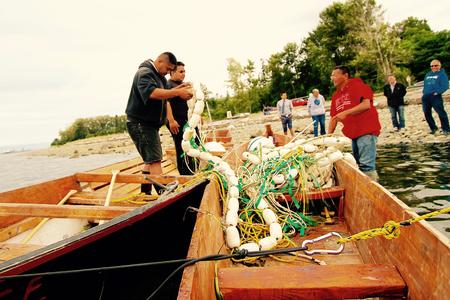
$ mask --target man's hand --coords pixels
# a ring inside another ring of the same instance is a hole
[[[337,125],[338,120],[337,122],[336,116],[332,117],[329,123],[328,134],[333,134]]]
[[[192,98],[193,96],[193,92],[191,87],[184,86],[186,87],[178,88],[177,87],[178,96],[184,100],[188,100]]]
[[[178,134],[180,125],[178,123],[174,118],[173,120],[169,120],[169,124],[170,132],[174,134]]]

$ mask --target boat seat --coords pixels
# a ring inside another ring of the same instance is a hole
[[[354,299],[373,297],[385,297],[403,299],[407,294],[407,287],[397,269],[393,266],[374,264],[351,264],[349,265],[304,266],[276,266],[268,268],[260,267],[233,267],[219,269],[218,276],[219,288],[225,300],[236,299],[244,299],[248,300],[257,299]]]
[[[306,194],[308,200],[326,200],[328,199],[339,198],[338,217],[342,219],[345,192],[345,188],[342,186],[333,186],[333,187],[308,191]],[[291,202],[293,198],[288,194],[284,195],[286,201]],[[299,200],[303,198],[303,193],[296,193],[295,197]]]

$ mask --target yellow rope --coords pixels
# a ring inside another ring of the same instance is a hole
[[[340,238],[337,242],[338,244],[342,244],[347,242],[367,239],[378,236],[383,236],[387,239],[391,239],[396,238],[400,235],[400,226],[407,226],[413,223],[438,215],[450,212],[450,206],[437,211],[436,211],[417,217],[409,219],[405,221],[400,222],[390,221],[386,222],[383,227],[367,230],[344,238]]]
[[[127,201],[126,202],[137,204],[144,204],[148,203],[148,201],[156,200],[158,197],[157,195],[148,195],[144,193],[140,193],[138,194],[132,194],[124,197],[118,198],[111,200],[111,202],[115,203]],[[139,198],[142,197],[143,199],[142,201],[138,201],[134,199]]]

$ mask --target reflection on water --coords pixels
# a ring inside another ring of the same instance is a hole
[[[450,143],[443,143],[441,144],[428,144],[408,145],[404,144],[379,147],[378,151],[377,164],[381,184],[421,215],[442,208],[450,204]],[[449,237],[450,237],[450,213],[428,219],[431,224]]]

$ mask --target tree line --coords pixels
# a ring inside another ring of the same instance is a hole
[[[228,85],[233,94],[222,97],[209,99],[213,117],[217,119],[224,118],[228,109],[234,113],[259,111],[265,106],[274,106],[279,99],[281,91],[286,91],[291,99],[307,95],[316,87],[328,98],[334,90],[329,77],[335,65],[348,65],[355,77],[360,77],[376,91],[380,91],[385,83],[387,75],[395,74],[398,81],[405,83],[408,75],[412,82],[421,81],[429,68],[429,64],[432,59],[439,59],[444,65],[450,62],[450,30],[433,32],[426,21],[411,17],[392,25],[384,21],[384,10],[373,0],[349,0],[345,2],[337,2],[325,8],[320,14],[320,21],[316,28],[299,43],[288,43],[281,52],[273,54],[266,60],[261,60],[261,69],[256,71],[255,62],[248,60],[245,65],[229,57],[227,70],[229,75]]]
[[[320,14],[319,25],[299,43],[287,43],[281,52],[273,54],[267,59],[261,61],[261,67],[257,70],[255,62],[248,60],[244,65],[230,57],[227,64],[228,78],[227,83],[232,93],[221,97],[213,97],[207,86],[201,84],[201,88],[207,100],[208,108],[205,112],[205,119],[209,113],[214,120],[225,118],[227,110],[236,113],[261,111],[264,106],[275,106],[281,91],[286,91],[291,98],[308,95],[313,88],[318,88],[328,100],[333,90],[330,75],[335,65],[348,65],[355,77],[360,77],[376,91],[380,91],[385,83],[386,75],[395,74],[398,81],[405,83],[408,75],[414,82],[422,80],[429,67],[431,59],[439,59],[444,65],[450,63],[450,30],[433,32],[426,21],[411,17],[392,25],[384,21],[384,10],[373,0],[349,0],[344,2],[336,2],[325,8]],[[60,137],[55,139],[51,145],[59,145],[75,140],[93,136],[124,132],[126,128],[126,115],[113,117],[103,116],[95,118],[78,119],[65,130],[60,132]]]

